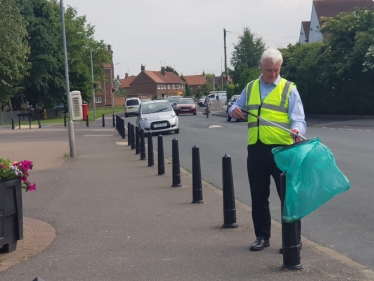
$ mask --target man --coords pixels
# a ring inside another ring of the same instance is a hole
[[[212,105],[211,104],[211,101],[208,96],[208,94],[206,94],[206,96],[203,105],[204,103],[205,108],[206,107],[204,115],[205,115],[208,110],[208,106]]]
[[[239,119],[245,118],[240,108],[242,108],[264,119],[274,122],[290,129],[294,132],[300,135],[304,134],[306,130],[305,118],[303,106],[298,92],[294,84],[280,77],[280,71],[283,60],[281,53],[275,49],[268,49],[263,53],[260,64],[260,68],[262,73],[258,79],[250,82],[242,92],[239,98],[229,109],[229,114],[233,117]],[[276,165],[271,149],[278,146],[290,145],[295,141],[299,141],[299,138],[292,136],[287,132],[271,124],[248,115],[248,148],[247,169],[251,193],[252,203],[252,216],[256,237],[255,241],[250,248],[251,251],[257,251],[262,250],[270,245],[270,231],[271,219],[269,207],[270,183],[270,177],[272,176],[275,182],[278,194],[280,196],[280,175],[282,172]],[[300,221],[298,224],[300,234]]]

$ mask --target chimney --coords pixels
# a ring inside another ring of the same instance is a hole
[[[165,69],[165,67],[161,67],[161,74],[164,76],[166,76]]]
[[[107,46],[108,48],[109,53],[112,54],[113,54],[113,52],[111,47],[112,46],[108,44]]]
[[[141,71],[144,72],[145,70],[145,65],[144,67],[141,63]]]
[[[128,76],[128,73],[125,73],[125,78],[129,77]]]

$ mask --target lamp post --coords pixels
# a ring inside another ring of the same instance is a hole
[[[94,120],[96,120],[96,103],[95,96],[94,79],[93,70],[92,53],[92,49],[90,49],[90,54],[91,68],[92,84],[92,90],[93,100],[94,116]]]
[[[113,82],[114,78],[113,80],[113,73],[114,65],[117,65],[121,63],[115,63],[117,64],[112,64],[111,68],[110,69],[110,74],[111,86],[112,102],[112,111],[114,115],[114,95],[113,88],[114,90]]]
[[[62,22],[62,37],[63,41],[64,59],[65,70],[66,84],[66,91],[68,103],[69,118],[68,127],[69,142],[70,152],[70,157],[75,158],[76,158],[74,129],[73,119],[73,116],[72,103],[70,95],[69,77],[68,72],[68,65],[67,54],[65,28],[64,15],[64,11],[63,0],[60,0],[61,24]]]

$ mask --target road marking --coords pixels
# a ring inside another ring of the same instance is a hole
[[[122,146],[127,145],[128,145],[128,142],[116,142],[116,145],[124,145]]]
[[[211,128],[219,128],[223,126],[218,125],[212,125],[208,127]]]

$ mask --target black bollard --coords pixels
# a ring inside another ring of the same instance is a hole
[[[131,136],[132,134],[131,148],[132,150],[136,148],[135,135],[135,127],[132,123],[131,126]]]
[[[118,118],[119,118],[117,114],[115,118],[116,118],[116,126],[115,128],[121,135],[120,131]]]
[[[145,146],[144,129],[140,128],[140,160],[145,160],[146,158]]]
[[[120,127],[122,139],[125,139],[125,123],[123,119],[119,117],[118,118],[118,123]]]
[[[112,114],[112,115],[113,129],[115,126],[115,121],[114,114]]]
[[[89,127],[89,119],[87,114],[86,117],[86,127]]]
[[[158,175],[164,175],[165,173],[165,167],[164,154],[163,141],[163,137],[160,133],[160,135],[158,135]]]
[[[40,120],[38,115],[38,128],[41,128],[41,125]]]
[[[103,113],[102,116],[102,127],[105,127],[105,118]]]
[[[12,117],[12,129],[13,131],[15,127],[14,126],[14,119]]]
[[[224,221],[223,228],[234,228],[238,227],[236,220],[236,212],[235,201],[234,188],[232,171],[231,158],[229,155],[225,154],[222,159],[222,168],[223,190],[223,209]]]
[[[175,137],[172,141],[172,173],[173,171],[172,180],[172,187],[180,187],[182,186],[181,182],[180,169],[180,163],[179,154],[178,141]]]
[[[66,118],[66,113],[64,116],[64,127],[68,126],[67,125]]]
[[[300,232],[299,234],[300,228],[300,220],[292,222],[285,222],[283,219],[283,212],[284,202],[286,191],[286,172],[283,172],[280,177],[281,206],[282,220],[282,239],[283,259],[283,263],[282,268],[293,270],[298,270],[303,268],[300,261],[300,249],[301,248],[300,241]]]
[[[193,199],[192,203],[203,203],[203,195],[202,186],[201,171],[200,160],[199,149],[200,148],[195,145],[192,149],[192,195]]]
[[[139,128],[137,125],[135,128],[135,145],[136,153],[135,153],[136,155],[140,153],[140,143]]]
[[[154,159],[153,144],[152,133],[149,131],[147,135],[148,135],[148,167],[153,167],[154,165]]]
[[[132,139],[131,130],[131,124],[132,123],[128,122],[128,127],[127,125],[128,133],[128,146],[131,146]]]

